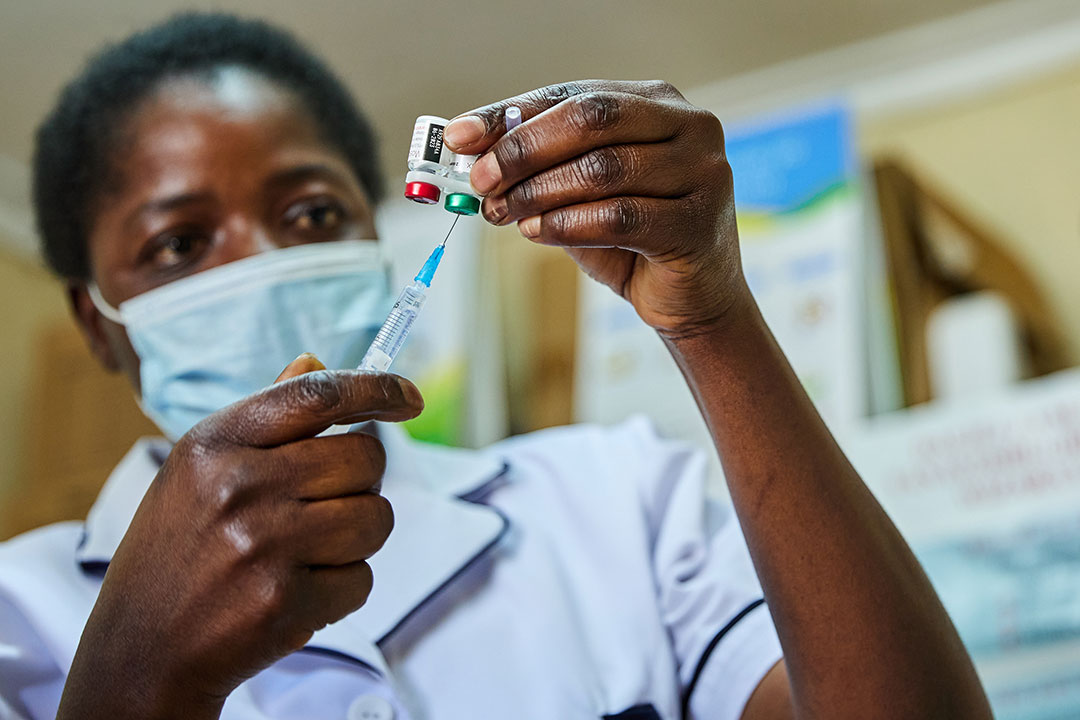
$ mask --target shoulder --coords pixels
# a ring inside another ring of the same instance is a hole
[[[75,553],[83,536],[83,524],[79,522],[61,522],[38,528],[16,536],[6,541],[0,542],[0,574],[7,570],[26,565],[39,566],[43,562],[47,565],[53,565],[57,563],[73,564]]]
[[[0,543],[0,594],[11,596],[24,596],[43,591],[52,592],[62,591],[64,587],[85,582],[83,575],[76,559],[76,552],[84,535],[82,522],[62,522],[38,528]]]
[[[55,714],[66,672],[94,597],[94,592],[78,566],[75,554],[83,533],[81,523],[67,522],[42,527],[0,543],[0,717],[50,717]]]

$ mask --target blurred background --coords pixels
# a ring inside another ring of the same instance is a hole
[[[1080,718],[1080,372],[1080,175],[1080,0],[689,1],[557,0],[531,4],[465,0],[452,3],[254,2],[181,3],[164,0],[104,0],[94,3],[8,1],[0,7],[0,325],[6,349],[0,390],[0,540],[56,519],[81,519],[114,465],[139,435],[153,434],[122,379],[98,369],[69,317],[62,286],[39,260],[29,202],[28,166],[35,126],[91,51],[179,10],[209,6],[273,20],[297,33],[342,75],[376,125],[391,198],[379,212],[380,234],[402,277],[415,268],[452,219],[438,207],[412,205],[399,197],[413,120],[420,113],[451,117],[472,107],[553,82],[590,77],[667,80],[724,121],[734,174],[745,270],[766,317],[833,431],[924,562],[974,656],[1000,718]],[[408,427],[417,438],[476,447],[509,435],[576,421],[611,423],[645,412],[665,434],[708,446],[703,425],[676,369],[660,343],[613,294],[584,280],[561,251],[531,246],[512,229],[495,229],[474,218],[458,225],[437,286],[399,367],[422,387],[429,409]],[[713,491],[724,495],[722,472],[714,462]]]

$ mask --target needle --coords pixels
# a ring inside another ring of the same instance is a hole
[[[440,247],[445,247],[446,243],[455,227],[457,223],[461,216],[459,214],[455,214],[455,217],[451,226],[444,240],[440,243]]]

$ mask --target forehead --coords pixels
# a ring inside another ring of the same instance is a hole
[[[315,122],[295,94],[256,73],[240,68],[222,68],[202,76],[184,76],[166,80],[134,110],[114,151],[113,166],[116,176],[112,194],[145,191],[150,186],[167,180],[169,185],[201,182],[204,178],[218,176],[226,168],[232,176],[263,172],[267,164],[290,152],[303,151],[335,156],[339,155],[321,139]]]

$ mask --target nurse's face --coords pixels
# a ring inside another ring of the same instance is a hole
[[[375,237],[372,206],[343,156],[319,137],[316,125],[291,93],[257,75],[242,69],[224,69],[211,79],[189,77],[169,80],[135,108],[114,151],[115,174],[94,215],[88,246],[91,270],[105,300],[114,306],[136,295],[188,275],[275,248],[313,242]],[[123,370],[138,390],[138,360],[123,329],[98,313],[81,283],[70,290],[73,308],[94,352],[107,368]]]

